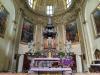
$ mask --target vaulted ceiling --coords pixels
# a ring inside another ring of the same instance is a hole
[[[70,7],[72,3],[73,5],[73,0],[68,0],[70,2],[67,3],[67,0],[31,0],[26,0],[27,4],[29,4],[30,4],[33,11],[35,11],[35,13],[45,16],[46,16],[46,10],[47,6],[53,6],[54,14],[52,15],[57,15],[62,14],[66,12],[68,8],[67,7],[68,3],[70,4]],[[28,3],[28,2],[29,2],[30,3]],[[31,5],[31,3],[32,3],[32,4]]]
[[[31,8],[30,5],[29,7],[28,0],[16,0],[17,3],[18,1],[18,5],[20,3],[22,7],[21,8],[23,9],[24,13],[26,13],[26,15],[30,15],[28,14],[24,11],[28,10],[27,11],[32,13],[33,15],[34,16],[30,16],[34,18],[34,22],[39,23],[37,22],[43,23],[47,23],[48,19],[47,21],[48,15],[47,17],[46,11],[47,5],[53,5],[54,7],[54,15],[52,16],[54,23],[54,24],[58,24],[58,23],[62,24],[63,23],[64,24],[69,22],[75,20],[75,19],[77,16],[81,8],[85,1],[86,0],[72,0],[72,3],[70,7],[68,8],[66,4],[66,0],[33,0],[33,4]]]

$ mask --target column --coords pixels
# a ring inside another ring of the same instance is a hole
[[[66,37],[65,39],[66,35],[65,26],[63,25],[62,24],[63,28],[62,26],[63,30],[63,39],[65,45]]]
[[[41,50],[43,50],[43,33],[42,35],[43,31],[43,26],[41,24]]]
[[[77,68],[77,72],[82,72],[82,65],[81,56],[77,54],[76,56],[76,60]]]
[[[65,50],[65,43],[66,39],[65,36],[66,38],[65,26],[66,25],[62,25],[63,35],[63,44],[62,42],[63,46],[64,52]]]
[[[56,36],[57,40],[57,50],[59,50],[59,34],[58,25],[57,27],[57,31],[56,29],[57,33],[57,38]]]
[[[34,38],[34,42],[35,46],[34,47],[34,51],[36,51],[36,45],[37,41],[36,43],[37,39],[37,25],[35,25],[35,29]]]
[[[13,41],[14,44],[13,45],[14,47],[13,47],[13,51],[12,52],[11,66],[10,66],[10,71],[15,71],[15,69],[16,67],[15,67],[15,64],[17,63],[17,60],[16,59],[14,59],[14,56],[16,52],[15,52],[15,49],[17,50],[18,47],[18,45],[16,46],[16,42],[19,43],[21,37],[20,37],[21,36],[21,31],[22,29],[21,28],[22,28],[23,18],[22,18],[23,11],[21,9],[17,10],[19,12],[17,13],[17,17],[16,17],[15,21],[14,20],[15,28],[16,30],[15,30],[15,37],[14,38],[16,39]],[[18,31],[19,31],[19,32]],[[18,42],[17,42],[18,41]]]
[[[86,31],[84,27],[86,25],[82,23],[86,20],[84,20],[84,15],[83,17],[82,12],[79,13],[79,17],[80,25],[79,23],[80,27],[80,28],[79,28],[79,25],[78,28],[80,29],[81,28],[82,31],[81,32],[82,36],[84,39],[83,40],[84,44],[84,48],[86,56],[86,60],[87,64],[85,64],[87,67],[88,68],[90,63],[89,52],[87,48],[86,37],[85,35]]]
[[[22,53],[19,57],[18,69],[18,72],[22,72],[23,67],[24,55]]]

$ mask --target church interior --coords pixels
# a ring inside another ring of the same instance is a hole
[[[0,74],[3,75],[99,75],[100,71],[100,0],[0,0]]]

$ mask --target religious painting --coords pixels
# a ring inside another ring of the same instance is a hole
[[[54,38],[52,38],[52,43],[51,41],[52,49],[56,49],[56,39]]]
[[[94,53],[96,59],[100,59],[100,50],[98,49],[96,49]]]
[[[2,37],[3,38],[5,33],[7,21],[8,12],[6,10],[3,6],[3,5],[0,4],[0,37]]]
[[[44,38],[44,49],[48,49],[48,39],[46,38]]]
[[[28,43],[32,41],[33,39],[33,24],[29,21],[25,19],[24,20],[22,29],[21,42]]]
[[[76,22],[72,22],[67,25],[66,26],[66,40],[73,42],[78,42],[79,40],[77,28],[77,23]]]
[[[44,38],[44,49],[50,49],[48,48],[55,49],[56,49],[56,39],[55,38],[51,38],[47,39],[49,38]]]
[[[100,5],[98,5],[94,11],[92,16],[93,20],[94,24],[93,22],[94,26],[94,30],[96,35],[96,37],[100,36]]]

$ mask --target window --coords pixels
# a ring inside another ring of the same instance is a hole
[[[32,7],[33,1],[34,0],[28,0],[28,3],[30,7]]]
[[[53,6],[47,6],[47,15],[48,15],[52,16],[53,14]]]
[[[67,3],[67,8],[69,8],[72,3],[72,0],[68,0],[66,1]]]

